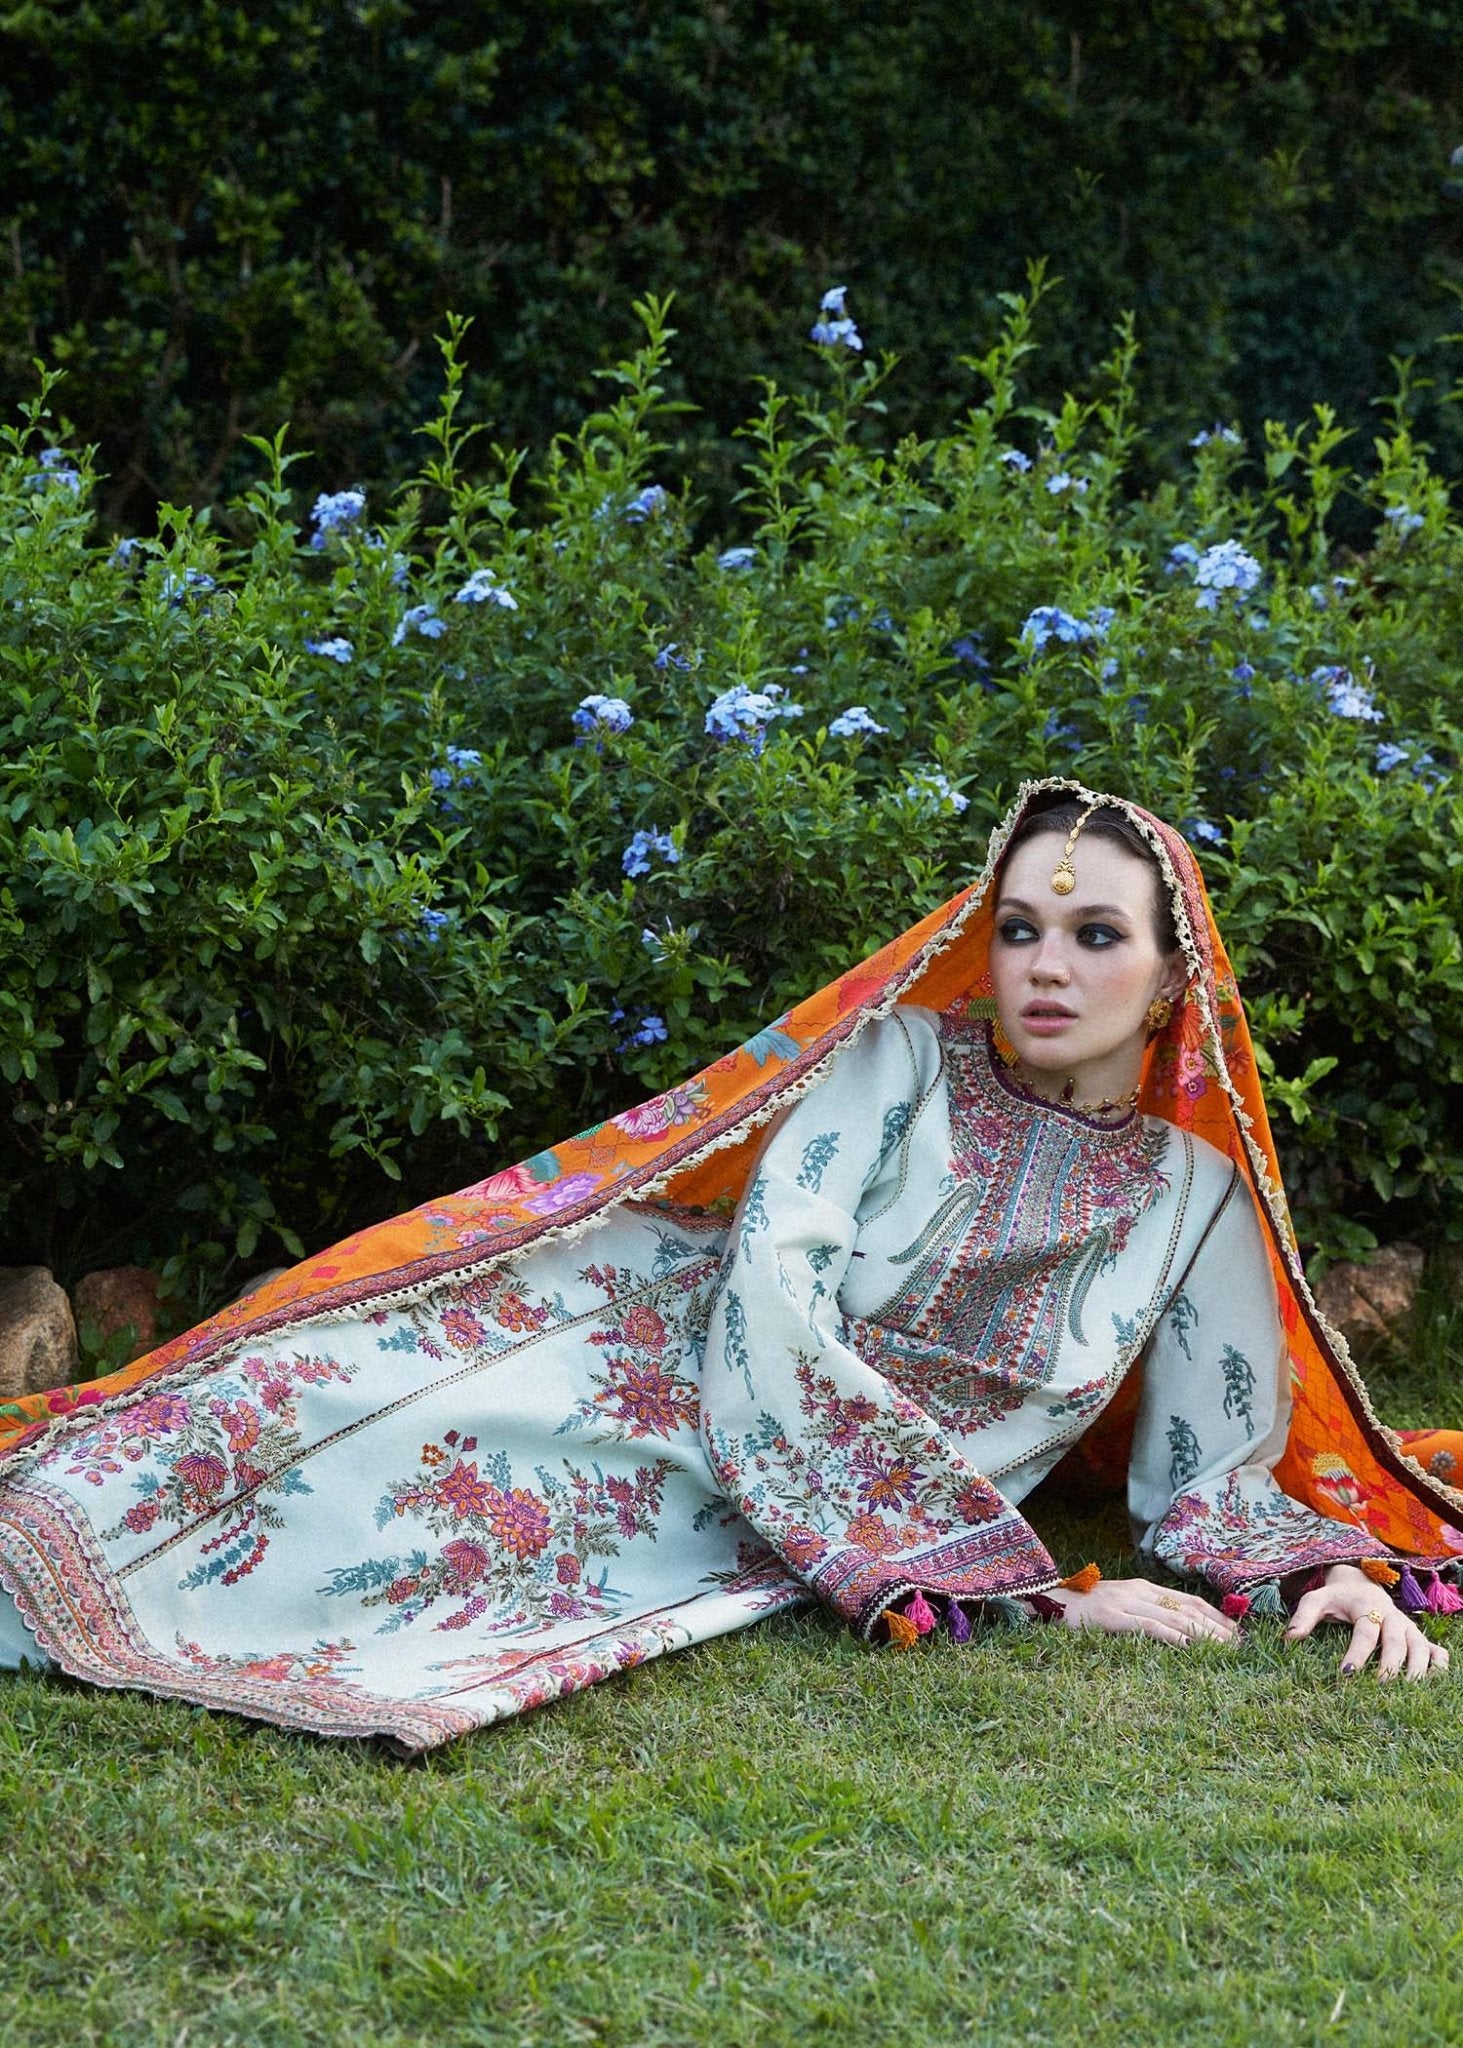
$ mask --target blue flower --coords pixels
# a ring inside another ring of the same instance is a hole
[[[169,572],[165,573],[161,584],[162,593],[169,605],[175,607],[180,606],[188,597],[205,595],[216,588],[215,578],[205,572],[188,567],[180,578]]]
[[[672,865],[679,863],[682,857],[681,851],[670,835],[652,827],[647,830],[638,830],[622,853],[622,867],[626,877],[637,878],[650,873],[652,855]]]
[[[445,911],[427,908],[420,912],[420,922],[425,938],[431,943],[437,944],[443,932],[453,921],[453,913]]]
[[[726,550],[718,555],[716,565],[719,570],[728,572],[746,569],[756,560],[757,548],[750,546],[737,546]]]
[[[1169,551],[1164,564],[1169,574],[1173,574],[1182,568],[1190,568],[1199,561],[1199,551],[1194,544],[1185,541],[1175,544]]]
[[[1224,835],[1221,829],[1206,819],[1196,816],[1186,818],[1182,821],[1180,830],[1191,843],[1214,845],[1223,844]]]
[[[1375,756],[1376,771],[1380,774],[1388,773],[1409,759],[1409,748],[1390,742],[1382,742],[1377,745]]]
[[[669,643],[653,657],[652,666],[657,670],[663,672],[671,668],[683,671],[689,671],[693,665],[692,661],[678,651],[679,643]]]
[[[129,568],[143,544],[140,540],[129,537],[122,537],[116,542],[110,558],[111,567]]]
[[[988,675],[990,666],[986,651],[984,635],[978,631],[961,635],[950,643],[948,651],[957,660],[975,670],[983,677]]]
[[[1062,644],[1082,645],[1105,636],[1114,614],[1110,607],[1097,607],[1088,619],[1080,619],[1056,606],[1041,606],[1032,611],[1022,625],[1018,638],[1024,643],[1029,643],[1032,654],[1040,654],[1053,639]]]
[[[1333,665],[1319,667],[1310,673],[1311,684],[1322,687],[1329,707],[1335,715],[1365,722],[1382,722],[1383,715],[1366,689],[1360,686],[1347,668]]]
[[[889,729],[875,721],[866,706],[857,705],[849,707],[831,722],[828,728],[829,736],[838,738],[853,737],[864,734],[872,736],[886,734]]]
[[[644,488],[631,499],[621,515],[630,523],[641,523],[662,513],[669,503],[669,495],[665,488],[657,483]]]
[[[458,603],[482,604],[491,603],[507,610],[519,610],[518,602],[508,590],[496,582],[490,570],[479,567],[455,594],[454,601]]]
[[[430,604],[424,603],[409,608],[393,632],[392,645],[399,646],[405,641],[409,628],[427,639],[438,639],[447,632],[446,624],[435,612]]]
[[[304,642],[305,651],[334,661],[343,666],[350,664],[353,658],[353,643],[344,637],[332,637],[321,641],[308,640]]]
[[[1254,667],[1243,659],[1232,668],[1232,675],[1233,679],[1243,684],[1251,682],[1256,673]]]
[[[1045,488],[1050,494],[1059,495],[1070,491],[1080,494],[1085,492],[1089,486],[1089,479],[1077,478],[1064,471],[1056,473],[1045,480]]]
[[[311,537],[311,548],[323,550],[330,535],[349,533],[364,514],[366,503],[365,494],[357,490],[348,490],[332,494],[323,493],[318,496],[310,516],[317,530]]]
[[[1425,523],[1424,515],[1416,512],[1405,503],[1401,503],[1386,508],[1383,515],[1385,519],[1393,524],[1394,529],[1400,537],[1404,537],[1422,527]]]
[[[480,750],[449,745],[445,750],[447,760],[456,769],[481,765],[482,756]]]
[[[1242,436],[1230,426],[1217,424],[1210,429],[1198,432],[1190,439],[1189,446],[1193,448],[1202,447],[1212,442],[1218,442],[1237,446],[1242,444]]]
[[[1048,715],[1043,728],[1043,737],[1049,740],[1059,740],[1068,752],[1079,752],[1082,742],[1078,729],[1073,723],[1062,720],[1054,709]],[[1140,710],[1136,701],[1130,708],[1130,714],[1136,722],[1143,723],[1146,719],[1146,707]]]
[[[433,767],[429,772],[429,780],[432,787],[440,792],[452,789],[455,785],[456,779],[449,768],[441,767]]]
[[[719,695],[707,710],[704,728],[707,734],[720,740],[745,740],[759,753],[765,741],[766,728],[776,717],[802,717],[805,709],[800,704],[779,702],[784,693],[780,685],[768,683],[761,692],[753,692],[740,682]]]
[[[903,793],[906,799],[931,812],[946,809],[958,815],[968,809],[969,798],[953,789],[946,775],[938,770],[924,769],[905,783]]]
[[[999,456],[1000,462],[1010,467],[1018,473],[1024,473],[1030,470],[1032,466],[1031,459],[1020,450],[1013,448],[1005,448]]]
[[[602,732],[622,733],[628,729],[635,721],[630,706],[623,699],[596,694],[584,697],[571,717],[571,722],[581,733]]]
[[[41,468],[25,480],[25,488],[33,490],[42,490],[55,485],[76,495],[82,490],[82,479],[79,471],[71,462],[65,451],[58,447],[50,447],[41,451],[38,458]]]
[[[657,1015],[645,1015],[635,1030],[623,1041],[622,1050],[634,1047],[646,1047],[668,1040],[668,1031],[663,1019]]]
[[[1213,611],[1218,607],[1220,592],[1231,592],[1241,597],[1254,589],[1260,581],[1263,573],[1260,563],[1243,549],[1238,542],[1231,540],[1210,546],[1199,557],[1194,569],[1194,580],[1197,587],[1196,606]]]
[[[583,733],[627,733],[635,721],[635,714],[622,696],[599,696],[580,697],[580,707],[570,715],[570,724]]]
[[[810,337],[815,344],[830,349],[845,348],[854,352],[861,352],[864,344],[853,319],[847,314],[845,302],[848,286],[835,286],[826,291],[819,306],[822,316],[810,330]]]

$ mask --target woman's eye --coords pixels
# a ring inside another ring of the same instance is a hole
[[[1005,919],[999,926],[999,936],[1006,944],[1018,944],[1025,943],[1036,937],[1035,929],[1027,920],[1016,917]]]
[[[1089,924],[1080,927],[1078,934],[1079,942],[1089,947],[1101,949],[1118,942],[1121,936],[1114,928],[1100,924]]]

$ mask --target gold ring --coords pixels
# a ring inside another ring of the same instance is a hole
[[[1384,1626],[1384,1616],[1374,1609],[1368,1611],[1362,1618],[1376,1626],[1380,1631]]]
[[[1157,1595],[1157,1604],[1167,1609],[1183,1612],[1182,1602],[1171,1594],[1165,1592]]]

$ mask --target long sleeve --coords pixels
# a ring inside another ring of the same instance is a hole
[[[1180,1574],[1204,1578],[1222,1593],[1240,1592],[1291,1573],[1383,1554],[1386,1548],[1364,1528],[1322,1516],[1282,1492],[1272,1471],[1285,1446],[1290,1406],[1288,1366],[1274,1283],[1251,1199],[1236,1172],[1222,1210],[1145,1354],[1143,1392],[1130,1466],[1129,1505],[1140,1549]]]
[[[791,1569],[866,1636],[890,1603],[914,1591],[976,1600],[1049,1587],[1057,1577],[1051,1559],[1025,1520],[959,1453],[929,1415],[851,1349],[837,1295],[858,1251],[860,1204],[878,1201],[940,1070],[939,1037],[921,1013],[894,1014],[870,1026],[775,1130],[758,1161],[733,1225],[708,1335],[702,1375],[702,1430],[710,1458],[727,1495]]]

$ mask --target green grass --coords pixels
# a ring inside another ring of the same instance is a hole
[[[0,2039],[31,2044],[343,2044],[343,2048],[473,2044],[846,2044],[851,2048],[973,2042],[1115,2048],[1167,2042],[1455,2044],[1463,2040],[1463,1825],[1454,1770],[1463,1722],[1463,1629],[1450,1624],[1461,1677],[1415,1687],[1337,1680],[1338,1637],[1287,1651],[1267,1624],[1235,1651],[1201,1646],[1185,1653],[1047,1629],[900,1655],[867,1652],[818,1614],[795,1615],[673,1658],[411,1765],[158,1702],[24,1676],[0,1683],[0,1950],[6,1970]],[[1426,1420],[1457,1375],[1457,1325],[1435,1300],[1424,1305],[1427,1353],[1403,1346],[1379,1392],[1389,1419]],[[1114,1561],[1114,1526],[1053,1528],[1064,1555]]]

